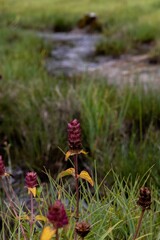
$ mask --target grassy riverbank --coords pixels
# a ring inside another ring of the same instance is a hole
[[[160,232],[159,227],[160,216],[159,214],[160,208],[159,195],[154,183],[150,178],[150,170],[142,177],[137,177],[134,181],[131,175],[127,178],[122,178],[111,170],[107,173],[102,182],[99,182],[95,165],[94,179],[88,178],[86,173],[83,180],[79,177],[79,194],[80,198],[77,198],[77,194],[73,193],[75,176],[70,176],[68,180],[58,178],[55,180],[46,172],[49,183],[47,184],[39,182],[37,186],[37,176],[35,172],[28,172],[24,181],[26,186],[21,189],[21,194],[16,195],[9,181],[5,181],[8,176],[1,176],[0,183],[2,187],[1,192],[6,195],[8,205],[1,202],[0,207],[0,216],[2,220],[0,235],[1,239],[18,239],[31,239],[49,240],[53,239],[60,240],[70,240],[75,236],[74,231],[76,224],[77,218],[80,225],[85,223],[86,228],[80,228],[79,234],[86,233],[85,239],[116,240],[114,239],[131,240],[137,239],[155,240],[159,239]],[[114,183],[112,186],[108,186],[108,181],[112,178]],[[57,236],[55,233],[55,228],[58,232]],[[65,176],[64,171],[60,176]],[[136,230],[139,224],[139,231]],[[77,205],[78,207],[78,216],[77,213]],[[1,163],[1,171],[2,169],[2,161]],[[141,187],[146,185],[149,187]],[[58,221],[59,225],[55,225]],[[71,174],[71,167],[69,171]],[[84,179],[90,183],[85,182]],[[78,240],[79,238],[75,237]]]
[[[63,77],[57,78],[48,75],[44,68],[45,58],[50,52],[50,46],[38,38],[34,30],[59,28],[68,30],[74,26],[79,18],[86,12],[95,11],[104,27],[104,34],[115,41],[115,36],[120,35],[117,39],[132,50],[135,43],[158,42],[159,38],[159,22],[160,18],[158,1],[124,1],[120,3],[116,1],[82,1],[78,4],[74,1],[49,1],[42,0],[38,1],[0,0],[1,17],[0,22],[0,60],[1,64],[0,69],[1,78],[0,83],[0,130],[1,142],[6,136],[12,145],[11,150],[13,162],[23,163],[30,166],[43,165],[48,161],[54,162],[59,159],[59,155],[54,154],[57,146],[64,150],[67,149],[65,130],[67,122],[76,117],[81,121],[83,132],[84,146],[89,152],[88,160],[90,165],[95,158],[98,162],[97,166],[101,177],[112,167],[122,175],[128,175],[131,171],[134,177],[137,173],[142,174],[153,165],[153,176],[158,185],[158,177],[160,169],[160,154],[159,150],[160,130],[159,124],[160,114],[160,107],[159,91],[150,90],[146,93],[141,87],[120,90],[108,85],[104,79],[92,79],[88,76],[76,77],[69,79]],[[99,50],[106,54],[109,45],[102,43]]]
[[[145,44],[154,44],[159,46],[159,42],[160,32],[159,28],[160,18],[160,6],[158,0],[143,0],[140,2],[137,0],[133,1],[129,0],[116,1],[118,0],[108,1],[102,0],[98,1],[84,0],[78,3],[73,0],[54,0],[52,1],[48,0],[22,1],[18,0],[14,1],[10,0],[5,1],[1,0],[1,21],[0,25],[5,26],[12,25],[10,26],[31,29],[48,29],[52,30],[55,29],[64,31],[65,30],[69,30],[75,26],[77,21],[87,12],[96,12],[103,27],[103,30],[106,36],[106,40],[99,44],[97,48],[97,52],[103,54],[108,54],[118,56],[123,53],[130,52],[136,52],[143,51]]]

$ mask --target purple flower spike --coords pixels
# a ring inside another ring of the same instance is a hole
[[[81,129],[79,121],[76,119],[72,120],[69,124],[68,122],[68,142],[70,150],[80,150],[82,149],[81,136]]]
[[[61,202],[62,201],[57,200],[53,205],[49,207],[49,210],[47,216],[48,219],[53,225],[56,229],[61,228],[68,224],[68,219],[64,206]]]
[[[5,173],[5,168],[3,160],[1,154],[0,157],[0,177],[2,177]]]
[[[36,172],[28,172],[26,175],[25,179],[25,183],[28,189],[29,188],[33,188],[37,186],[37,176]]]
[[[151,199],[151,193],[150,189],[146,187],[142,187],[140,190],[139,200],[138,198],[137,204],[142,207],[143,210],[149,210],[150,208],[151,202],[152,204]]]

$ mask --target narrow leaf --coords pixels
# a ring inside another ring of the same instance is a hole
[[[94,183],[88,172],[83,170],[82,172],[81,170],[81,173],[79,175],[80,178],[84,179],[90,183],[92,187],[94,184]]]
[[[108,229],[108,231],[106,231],[106,233],[102,235],[102,237],[98,240],[103,240],[114,230],[116,226],[120,224],[123,220],[120,221],[113,226]]]
[[[29,222],[30,218],[27,214],[25,214],[19,217],[18,218],[18,219],[23,220],[28,220]]]
[[[37,197],[39,197],[39,199],[43,189],[41,186],[37,188],[36,193]]]
[[[88,153],[82,149],[80,152],[82,154],[87,155]]]
[[[52,227],[48,225],[49,226],[46,226],[44,227],[42,232],[41,235],[40,240],[49,240],[55,235],[56,231],[56,230],[52,228]]]
[[[77,154],[85,154],[86,156],[87,152],[82,149],[83,150],[70,150],[66,152],[65,157],[66,162],[67,161],[69,157]]]
[[[150,235],[152,235],[152,233],[147,233],[149,234],[146,234],[135,239],[137,240],[144,239],[144,237],[146,237]]]
[[[66,162],[71,155],[72,157],[72,152],[70,150],[66,152],[65,156],[65,160]]]
[[[36,221],[42,221],[46,222],[47,220],[48,219],[44,216],[42,215],[38,215],[35,217]]]
[[[61,172],[60,174],[59,172],[58,178],[62,178],[62,177],[70,175],[74,176],[75,174],[75,169],[74,168],[70,168],[66,170]]]

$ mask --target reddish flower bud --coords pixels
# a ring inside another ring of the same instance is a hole
[[[61,202],[62,201],[57,200],[53,205],[49,207],[49,210],[47,216],[48,219],[53,225],[56,229],[61,228],[68,224],[68,219],[64,206]]]
[[[5,173],[5,168],[3,160],[1,154],[0,157],[0,177],[2,177]]]
[[[140,190],[140,194],[139,198],[137,202],[138,205],[142,207],[143,211],[144,210],[150,209],[151,201],[151,193],[150,189],[146,187],[142,187]]]
[[[68,142],[70,150],[80,150],[82,149],[81,136],[81,129],[80,124],[77,119],[72,120],[69,124],[68,122]]]
[[[29,188],[33,188],[37,186],[37,176],[36,172],[28,172],[26,175],[25,179],[25,183],[28,189]]]
[[[87,235],[90,231],[90,224],[84,221],[76,223],[76,225],[75,229],[78,235],[83,238],[86,236],[87,236]]]

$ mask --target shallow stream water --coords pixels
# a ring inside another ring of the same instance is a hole
[[[117,85],[122,86],[129,83],[131,86],[139,84],[143,84],[145,86],[157,87],[157,84],[160,84],[160,69],[158,65],[153,65],[149,64],[149,57],[147,54],[143,54],[131,55],[127,54],[123,55],[118,58],[114,58],[110,56],[98,56],[95,54],[96,46],[99,41],[103,39],[103,36],[100,34],[89,34],[82,32],[74,32],[65,33],[41,32],[37,34],[46,41],[50,42],[53,46],[50,56],[46,59],[45,66],[48,72],[53,75],[66,76],[81,75],[79,74],[88,73],[94,76],[98,76],[102,77],[108,81],[108,83]]]
[[[106,61],[106,57],[98,56],[95,55],[96,44],[102,39],[102,35],[98,34],[75,33],[48,33],[42,32],[44,33],[39,33],[39,36],[48,41],[53,43],[53,48],[51,52],[51,56],[46,59],[46,63],[45,65],[47,70],[50,74],[57,75],[62,75],[73,76],[71,75],[87,72],[94,69],[99,66]]]

